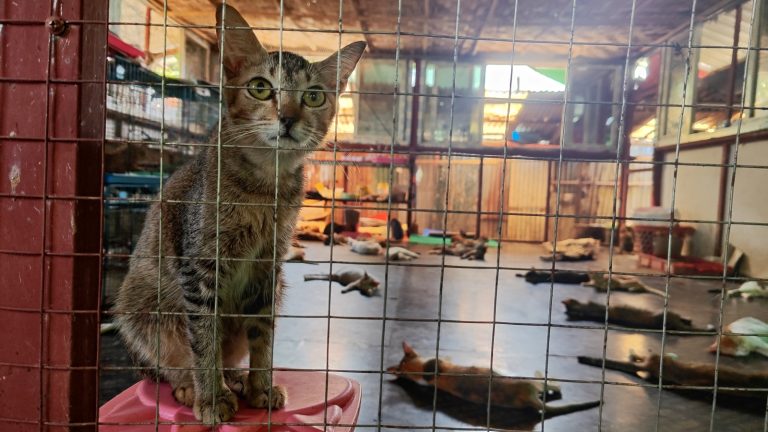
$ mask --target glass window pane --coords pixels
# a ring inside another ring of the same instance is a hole
[[[410,98],[402,95],[394,96],[395,73],[397,73],[398,93],[404,93],[407,89],[408,62],[403,60],[398,65],[391,59],[362,59],[348,82],[348,90],[352,92],[341,96],[339,100],[338,123],[338,140],[366,144],[392,144],[393,140],[397,144],[407,144],[410,131]],[[394,109],[397,109],[397,122],[393,125]],[[334,133],[333,126],[330,133]]]
[[[619,69],[612,67],[587,66],[576,66],[571,76],[571,83],[569,87],[569,100],[574,102],[569,103],[566,127],[565,146],[576,145],[594,145],[612,148],[616,145],[618,129],[617,125],[620,112],[620,105],[615,103],[614,88],[621,85]]]
[[[755,86],[755,99],[754,104],[756,117],[768,116],[768,51],[760,50],[758,60],[758,69]],[[759,47],[762,49],[768,49],[768,4],[762,3],[761,8],[759,27]]]
[[[121,24],[119,23],[145,23],[147,19],[147,5],[142,2],[134,2],[119,0],[112,0],[109,5],[109,20],[114,24],[110,24],[109,30],[119,37],[123,41],[142,51],[145,49],[145,27],[142,26]]]
[[[507,142],[513,142],[519,144],[557,144],[559,140],[565,75],[565,68],[544,68],[534,67],[527,65],[517,64],[512,67],[508,65],[486,65],[484,92],[486,98],[511,98],[517,100],[511,103],[486,99],[483,111],[483,146],[500,146]]]
[[[449,138],[452,146],[461,147],[479,146],[482,139],[483,102],[480,98],[483,94],[483,69],[481,65],[465,64],[456,64],[454,89],[454,70],[452,62],[427,62],[424,67],[422,83],[422,94],[431,95],[421,98],[422,126],[422,146],[448,147]],[[451,112],[451,94],[454,94],[453,103],[453,116]]]
[[[630,156],[640,160],[648,160],[652,159],[657,130],[657,104],[659,100],[659,81],[661,77],[661,66],[662,50],[657,50],[646,57],[642,57],[635,61],[632,72],[633,88],[631,99],[632,104],[629,108],[629,114],[628,123],[632,128],[629,133],[630,146]]]
[[[187,38],[185,49],[185,74],[184,78],[190,80],[207,80],[207,73],[208,69],[207,60],[207,49],[196,41],[190,38]]]
[[[692,132],[714,131],[719,128],[730,126],[739,115],[742,95],[746,49],[734,48],[734,31],[739,31],[738,46],[747,47],[749,42],[749,29],[751,18],[751,0],[735,9],[721,13],[702,24],[701,31],[700,47],[698,57],[695,92],[695,104],[701,106],[695,106]],[[734,52],[736,56],[736,66],[732,67]]]
[[[683,90],[686,77],[686,58],[688,54],[687,41],[677,41],[676,46],[667,48],[667,53],[669,65],[669,74],[665,95],[666,93],[665,107],[663,108],[665,112],[665,123],[662,131],[662,135],[672,137],[677,136],[681,126],[681,114],[682,110],[681,106],[684,102],[684,94]]]

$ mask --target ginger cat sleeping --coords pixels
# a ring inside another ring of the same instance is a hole
[[[592,408],[600,405],[600,401],[595,401],[554,407],[546,404],[539,397],[545,390],[543,383],[526,379],[502,376],[488,368],[456,365],[444,360],[431,359],[427,360],[419,356],[407,342],[402,343],[404,355],[398,366],[389,367],[387,371],[399,377],[434,386],[440,390],[472,403],[517,409],[532,409],[544,413],[547,418]],[[489,378],[493,374],[493,381],[489,399]]]

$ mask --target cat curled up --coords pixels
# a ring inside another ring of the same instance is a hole
[[[224,83],[221,146],[206,147],[189,163],[178,170],[163,187],[162,202],[153,204],[148,214],[127,275],[119,291],[115,311],[121,334],[134,359],[149,373],[170,383],[176,400],[193,408],[196,417],[206,423],[229,421],[238,409],[238,394],[252,407],[283,408],[287,397],[284,387],[273,386],[270,368],[274,324],[272,319],[280,304],[283,285],[280,259],[289,247],[303,193],[305,155],[321,145],[336,111],[336,89],[343,89],[365,48],[365,42],[355,42],[315,64],[291,52],[266,52],[241,15],[230,6],[220,6],[217,11],[217,29],[223,49]],[[250,370],[246,373],[230,369],[239,367],[248,355]]]

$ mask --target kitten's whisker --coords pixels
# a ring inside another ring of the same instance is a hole
[[[227,141],[235,141],[255,135],[256,135],[269,131],[264,129],[258,128],[249,128],[249,129],[241,131],[234,132],[222,133],[222,137],[226,136]]]

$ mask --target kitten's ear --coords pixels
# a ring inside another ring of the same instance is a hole
[[[268,54],[259,42],[249,25],[236,9],[228,5],[222,5],[217,8],[216,19],[216,27],[217,35],[220,45],[222,42],[222,24],[224,28],[223,35],[223,47],[219,46],[223,51],[223,63],[225,72],[227,77],[231,78],[237,75],[249,58],[260,57],[264,56]]]
[[[416,353],[410,345],[405,341],[402,342],[402,347],[405,355],[411,355],[415,356],[417,354]]]
[[[343,91],[346,86],[348,78],[352,74],[366,47],[366,43],[361,41],[351,43],[322,61],[315,63],[318,72],[329,88],[336,88],[337,76],[337,70],[338,68],[339,92]]]

